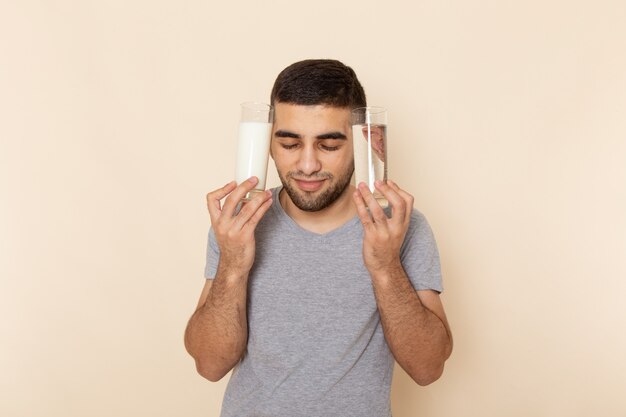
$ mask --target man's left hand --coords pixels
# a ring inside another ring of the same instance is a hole
[[[380,273],[395,268],[401,267],[400,252],[410,221],[414,200],[413,196],[402,190],[392,181],[388,179],[387,184],[376,180],[375,187],[387,200],[391,207],[391,217],[388,217],[378,203],[366,184],[362,182],[358,185],[353,197],[359,217],[364,228],[363,255],[365,264],[370,274]]]

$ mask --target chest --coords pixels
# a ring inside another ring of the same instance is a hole
[[[257,238],[257,253],[249,282],[248,305],[249,326],[251,334],[262,331],[276,336],[297,337],[316,335],[320,338],[335,337],[349,324],[368,323],[377,311],[371,280],[362,259],[362,235],[355,234],[331,239],[315,237],[308,240],[291,238],[287,235],[279,240],[269,235]]]

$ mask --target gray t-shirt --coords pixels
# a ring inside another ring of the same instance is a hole
[[[284,211],[278,199],[280,188],[272,189],[274,203],[256,228],[256,257],[250,274],[248,294],[248,344],[243,358],[234,369],[224,397],[221,417],[299,417],[333,416],[386,417],[391,415],[389,400],[394,360],[384,337],[370,277],[362,258],[363,228],[357,215],[338,229],[325,234],[312,233],[298,226]],[[415,289],[442,291],[439,256],[431,229],[422,214],[413,209],[410,225],[401,251],[402,264]],[[219,250],[212,228],[209,233],[205,278],[210,279],[215,276],[219,259]]]

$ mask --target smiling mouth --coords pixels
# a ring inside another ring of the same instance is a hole
[[[304,191],[315,191],[319,190],[322,186],[325,180],[326,179],[312,181],[308,180],[302,180],[294,179],[298,187],[299,188]]]

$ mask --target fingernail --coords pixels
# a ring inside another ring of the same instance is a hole
[[[258,181],[257,177],[253,176],[254,177],[251,177],[247,180],[251,183],[256,183]]]
[[[382,184],[384,183],[380,180],[376,180],[375,183],[375,185],[380,186],[384,185]]]

